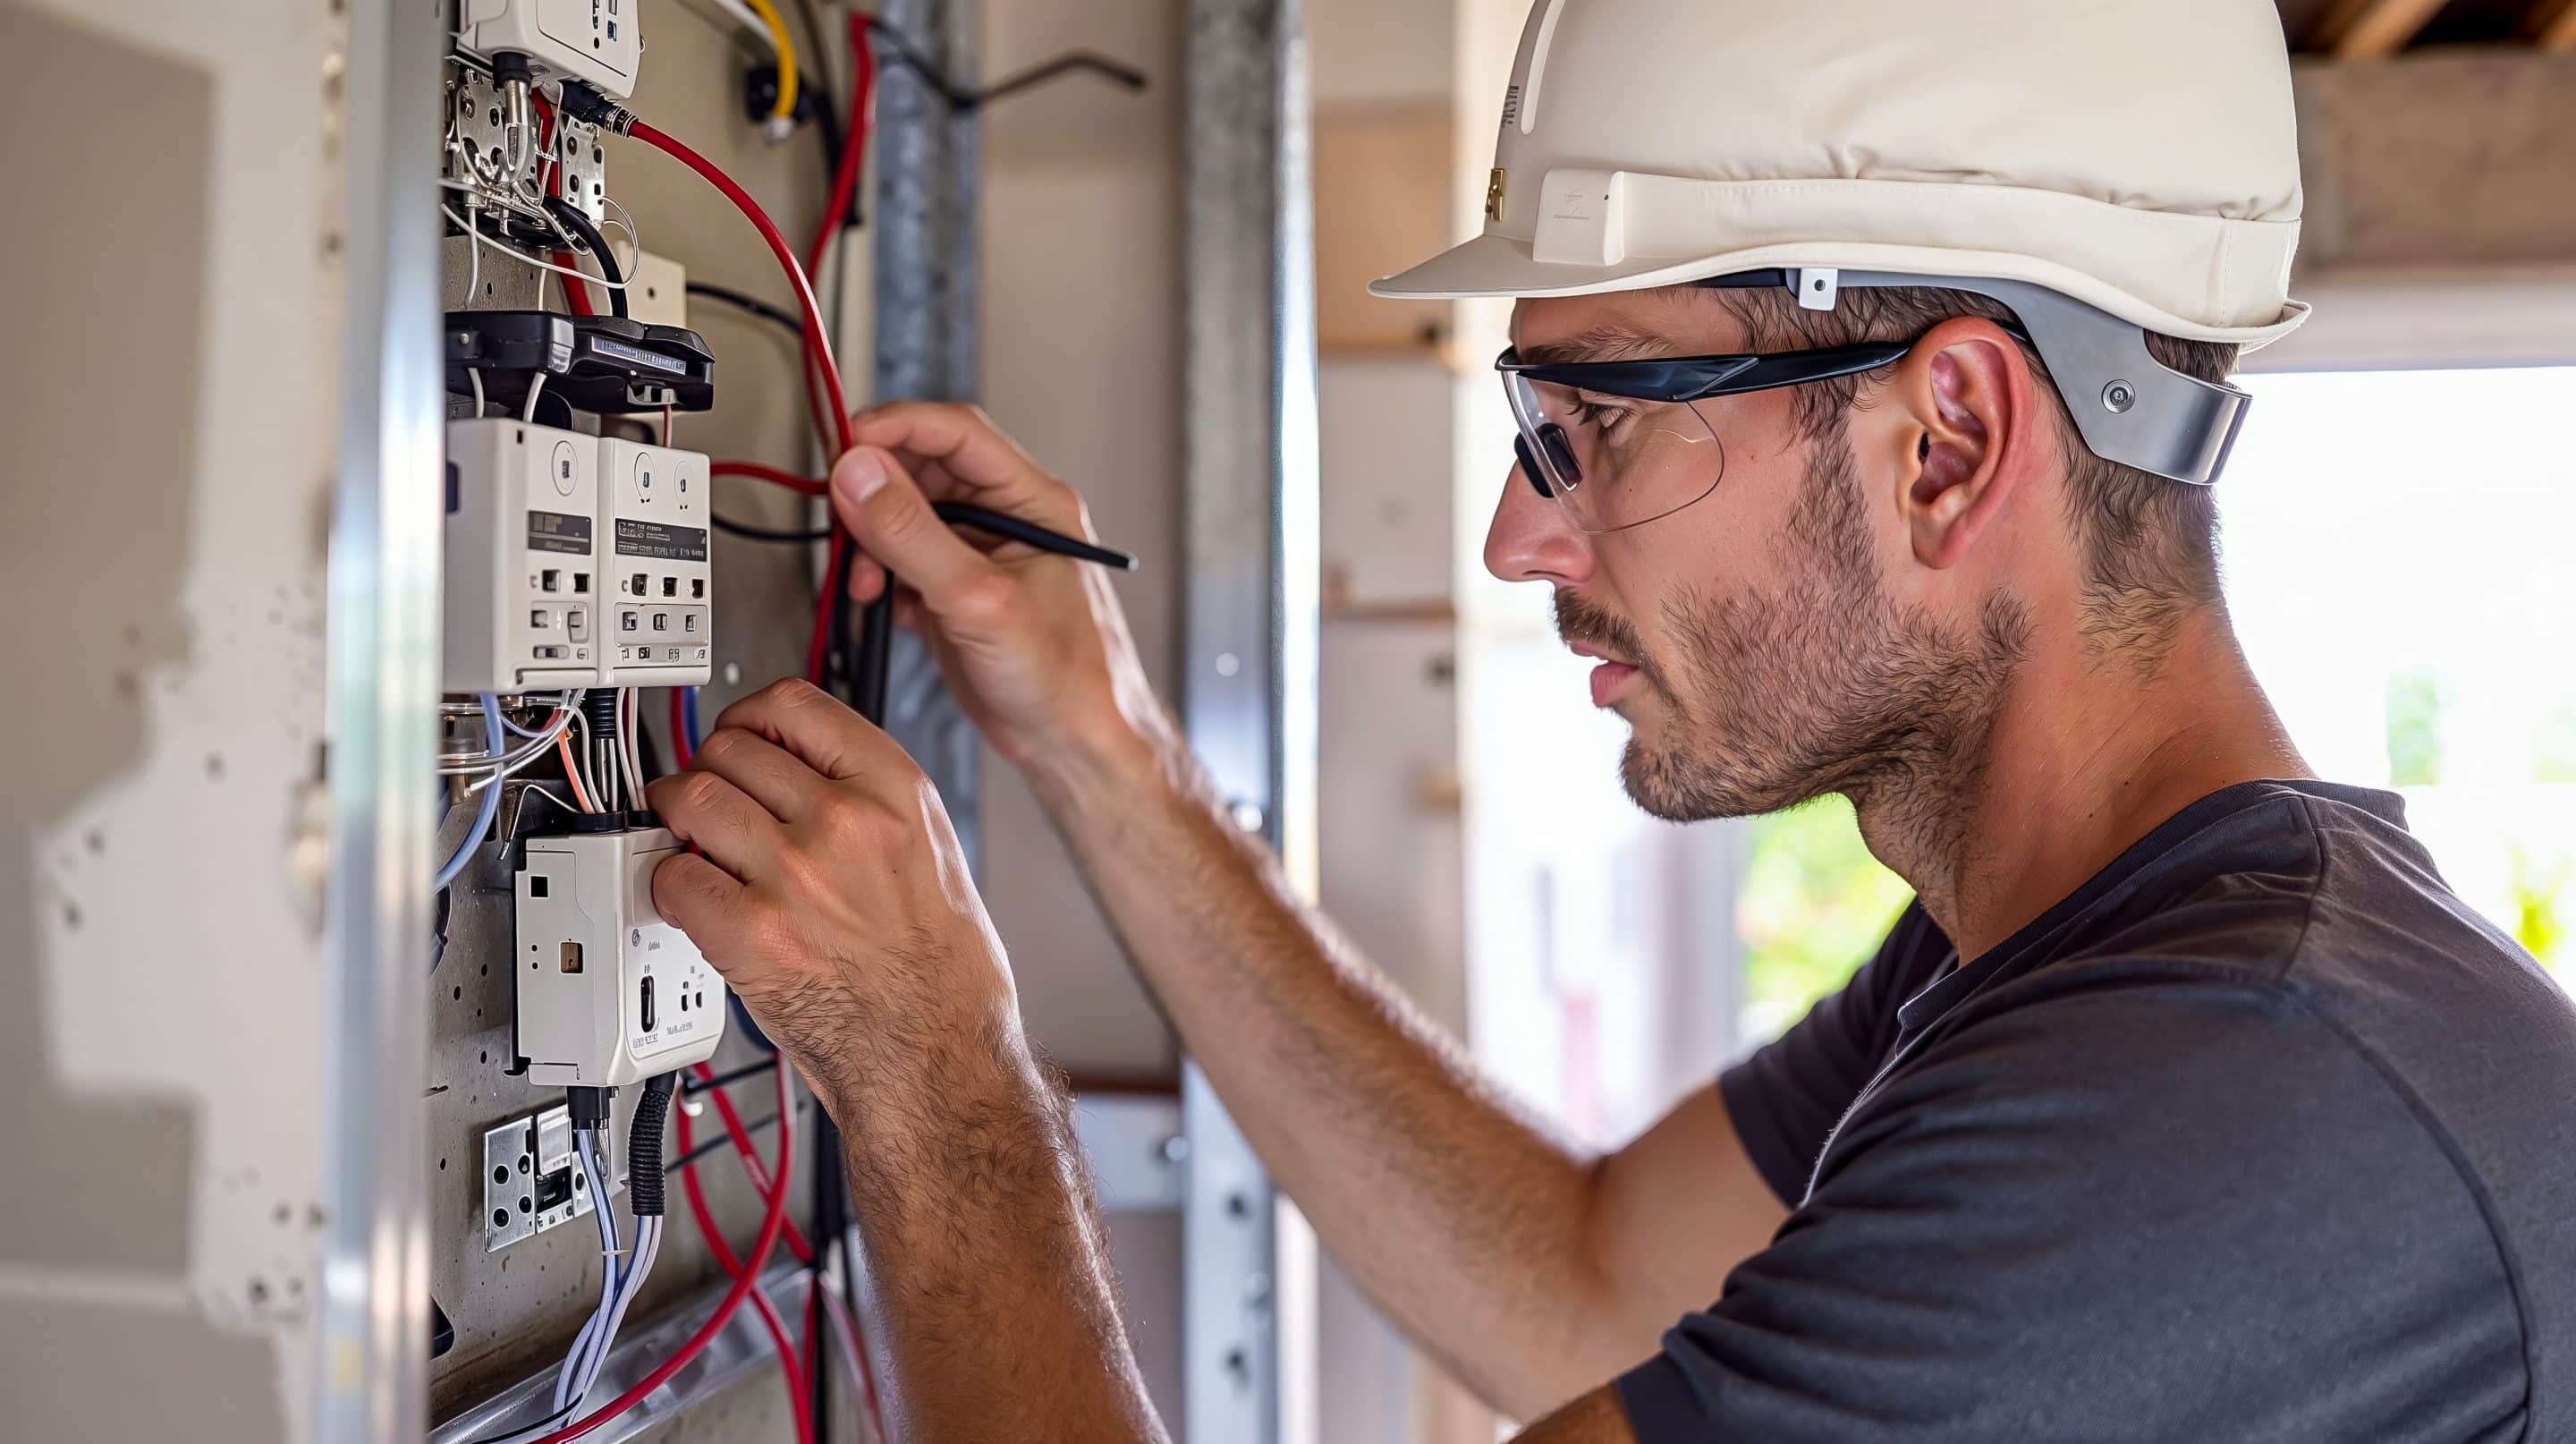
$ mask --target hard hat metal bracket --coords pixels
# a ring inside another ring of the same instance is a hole
[[[1954,289],[1987,296],[2010,307],[2031,336],[2089,448],[2102,459],[2191,485],[2213,485],[2223,471],[2252,399],[2232,384],[2202,382],[2166,367],[2149,352],[2143,328],[2035,283],[1988,278],[1806,269],[1791,271],[1794,277],[1834,276],[1828,287],[1893,287]],[[1809,285],[1800,285],[1800,302],[1806,304]]]

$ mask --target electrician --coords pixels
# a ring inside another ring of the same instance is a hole
[[[1845,990],[1622,1149],[1590,1157],[1520,1115],[1292,890],[1275,856],[1232,824],[1149,685],[1116,600],[1096,568],[961,541],[924,502],[959,495],[1078,535],[1084,503],[972,409],[903,403],[868,412],[832,476],[832,500],[991,743],[1029,776],[1137,966],[1262,1158],[1374,1301],[1535,1441],[2576,1438],[2576,1012],[2526,956],[2445,887],[2391,794],[2314,779],[2240,655],[2218,590],[2211,490],[2243,406],[2223,375],[2305,314],[2285,293],[2302,204],[2285,45],[2270,1],[1868,0],[1541,0],[1517,58],[1482,236],[1380,285],[1386,295],[1516,297],[1503,373],[1520,437],[1484,552],[1495,574],[1552,587],[1563,641],[1597,662],[1591,699],[1630,724],[1622,778],[1639,805],[1671,820],[1756,815],[1836,792],[1919,898]],[[1022,1034],[1010,971],[935,794],[894,743],[812,689],[786,682],[738,704],[654,806],[706,854],[664,864],[655,897],[724,972],[839,1122],[907,1438],[1160,1439],[1132,1359],[1064,1098]]]

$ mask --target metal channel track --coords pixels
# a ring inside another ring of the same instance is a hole
[[[1301,886],[1312,893],[1317,624],[1317,486],[1308,119],[1300,0],[1190,0],[1186,46],[1185,145],[1185,558],[1187,577],[1182,700],[1187,736],[1244,826],[1277,846]],[[1185,1439],[1279,1444],[1283,1417],[1282,1269],[1276,1192],[1201,1071],[1185,1063],[1182,1108],[1188,1151],[1183,1198]]]
[[[699,1355],[636,1405],[584,1437],[587,1444],[613,1444],[637,1436],[750,1375],[776,1366],[776,1352],[755,1309],[741,1307]],[[623,1328],[589,1396],[593,1406],[615,1398],[652,1371],[705,1321],[730,1284],[722,1280],[642,1327]],[[439,1425],[429,1436],[429,1444],[458,1444],[524,1426],[547,1415],[557,1371],[551,1366]],[[761,1287],[783,1319],[799,1319],[806,1306],[809,1276],[802,1265],[790,1262],[765,1272]]]

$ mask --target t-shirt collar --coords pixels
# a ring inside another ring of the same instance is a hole
[[[2304,779],[2251,781],[2226,787],[2191,803],[2121,853],[2114,861],[1985,955],[1950,969],[1899,1007],[1900,1032],[1908,1036],[1930,1025],[2013,959],[2073,924],[2082,915],[2170,853],[2189,836],[2266,795],[2284,790],[2363,808],[2402,828],[2405,823],[2402,798],[2387,791]]]

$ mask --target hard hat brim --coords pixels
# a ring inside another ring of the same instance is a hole
[[[2219,327],[2193,322],[2067,266],[2026,255],[1888,244],[1828,242],[1760,246],[1687,259],[1641,257],[1603,266],[1536,261],[1530,242],[1490,233],[1460,244],[1410,269],[1372,282],[1369,293],[1383,298],[1424,300],[1565,297],[1644,289],[1739,272],[1778,268],[1825,267],[1939,277],[1978,277],[2029,282],[2059,292],[2150,331],[2186,340],[2233,343],[2251,351],[2288,335],[2308,319],[2309,306],[2289,300],[2279,320],[2263,326]]]

